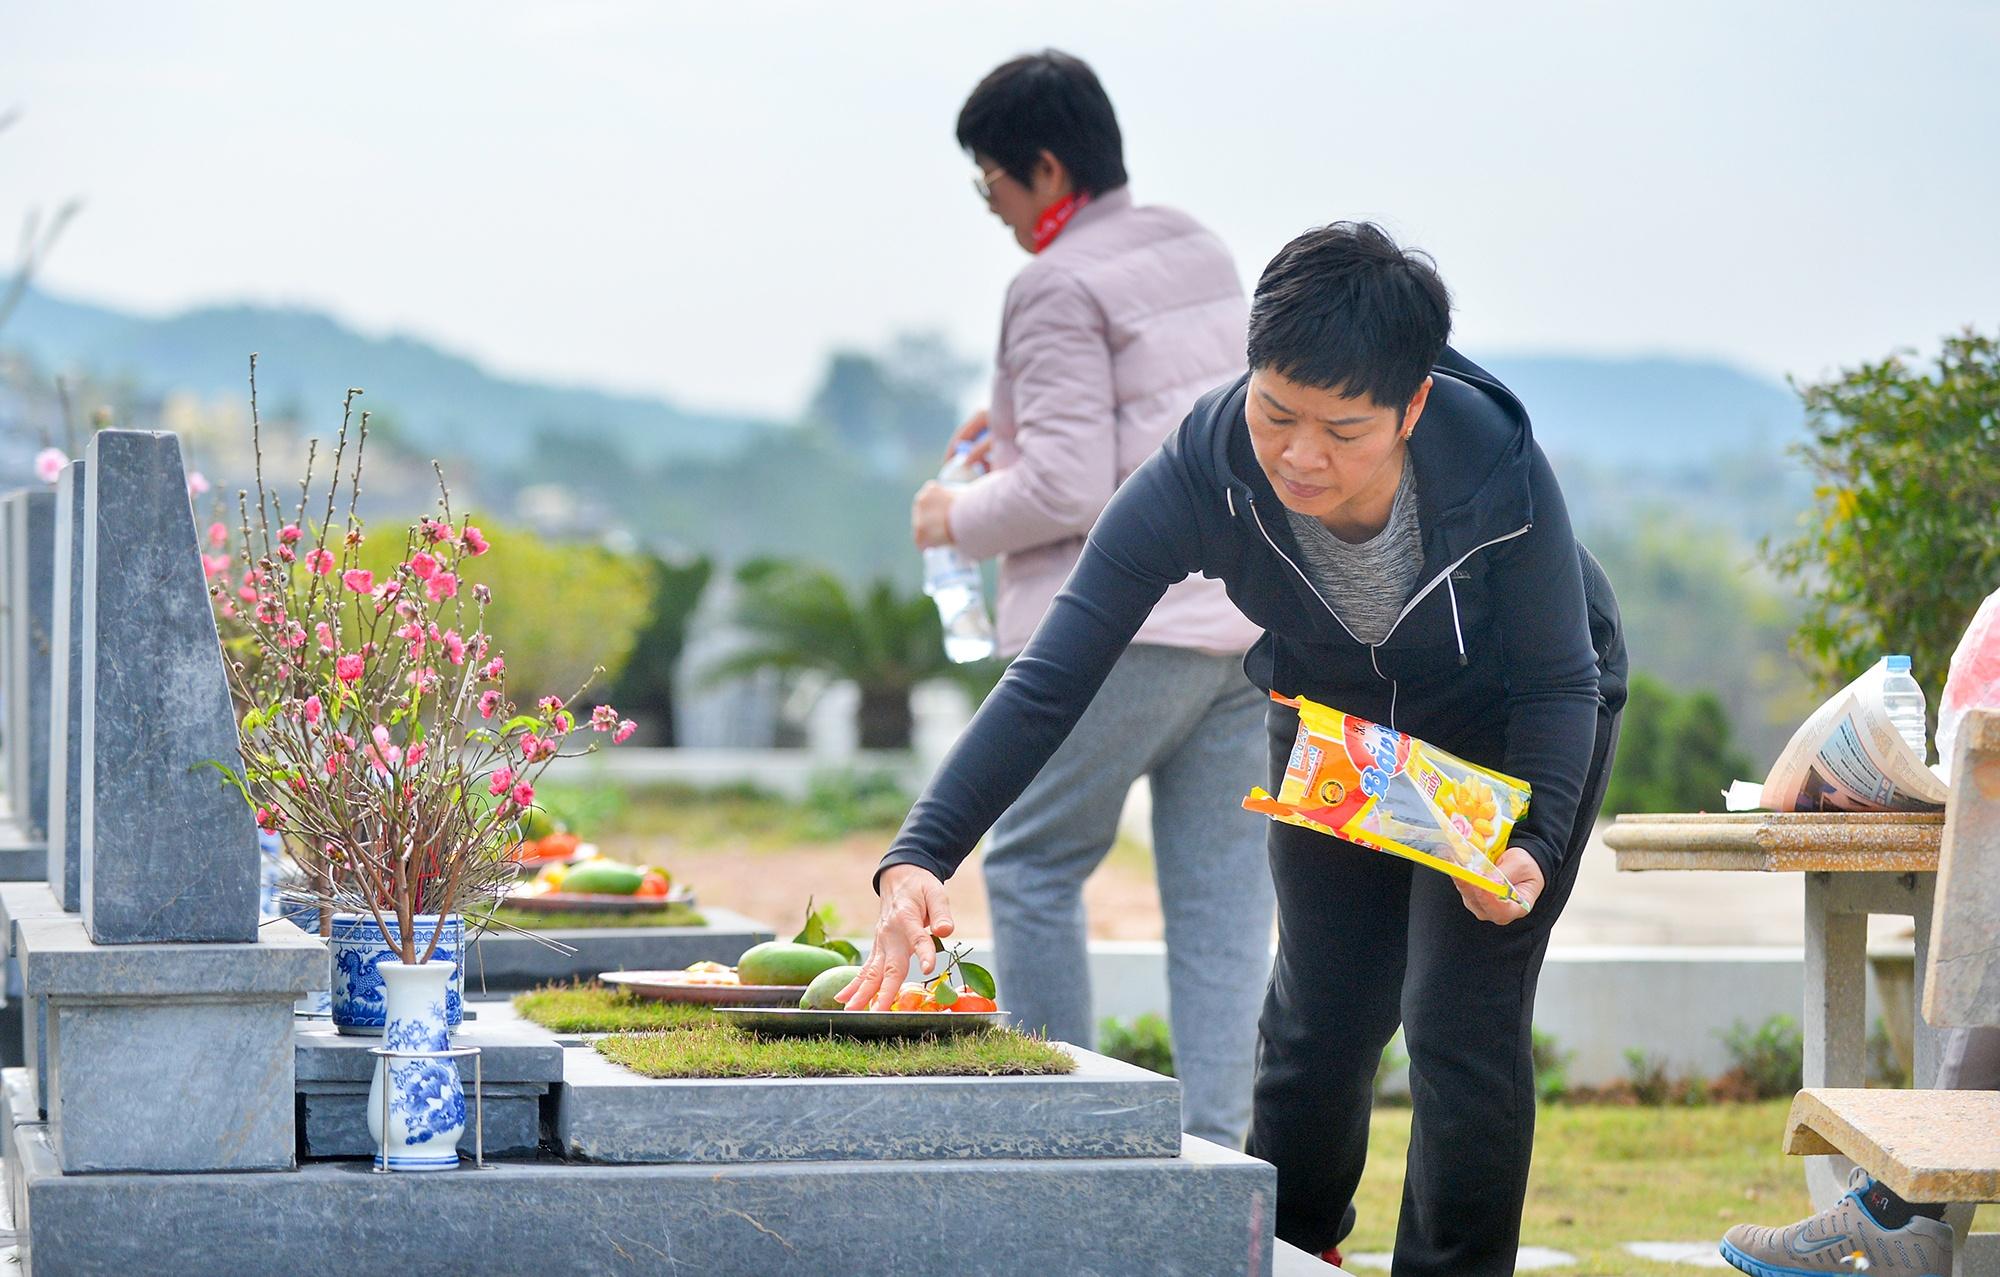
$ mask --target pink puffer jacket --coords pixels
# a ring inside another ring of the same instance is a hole
[[[976,558],[1000,557],[997,625],[1001,652],[1012,655],[1022,649],[1078,559],[1085,536],[1114,491],[1180,423],[1200,394],[1241,374],[1248,311],[1230,253],[1213,234],[1182,212],[1164,207],[1134,207],[1128,187],[1099,195],[1076,213],[1057,240],[1016,276],[1006,298],[990,408],[994,471],[960,492],[951,510],[951,530],[958,547]],[[1246,651],[1260,632],[1229,603],[1221,583],[1196,577],[1172,587],[1134,638],[1136,642],[1221,652]]]

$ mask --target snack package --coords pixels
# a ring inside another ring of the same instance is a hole
[[[1242,806],[1280,821],[1416,861],[1513,902],[1526,905],[1493,862],[1507,847],[1510,830],[1527,810],[1531,792],[1528,783],[1476,765],[1412,736],[1306,699],[1289,699],[1273,693],[1273,700],[1299,710],[1300,726],[1277,798],[1254,788]]]

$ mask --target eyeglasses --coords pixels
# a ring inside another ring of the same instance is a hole
[[[992,184],[1006,175],[1004,168],[996,168],[992,170],[982,170],[975,166],[972,178],[973,187],[981,199],[990,202],[992,198]]]

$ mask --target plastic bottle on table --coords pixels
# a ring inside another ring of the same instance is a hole
[[[1921,760],[1927,756],[1927,737],[1926,700],[1921,687],[1912,676],[1910,656],[1902,654],[1891,654],[1884,657],[1886,675],[1883,686],[1884,708],[1899,734]]]
[[[924,591],[937,605],[943,627],[945,654],[955,663],[968,663],[992,657],[996,647],[995,630],[984,599],[983,583],[977,562],[966,557],[955,546],[945,545],[923,550]],[[969,457],[976,440],[961,441],[938,474],[938,481],[947,488],[963,487],[978,476],[979,470]]]

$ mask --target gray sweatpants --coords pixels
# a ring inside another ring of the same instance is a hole
[[[1265,847],[1265,820],[1239,807],[1250,787],[1262,783],[1265,698],[1243,675],[1238,657],[1137,644],[1125,652],[1072,734],[992,831],[983,857],[1003,1000],[1018,1025],[1088,1048],[1095,1041],[1082,888],[1109,850],[1130,785],[1143,775],[1152,781],[1154,856],[1164,916],[1173,1050],[1183,1090],[1183,1130],[1228,1147],[1241,1147],[1248,1125],[1259,1012],[1270,969],[1273,893]]]

